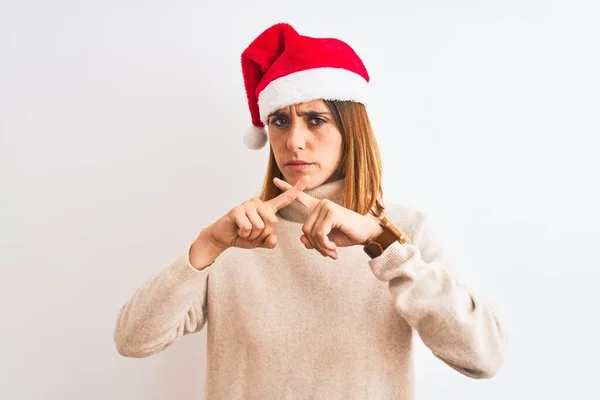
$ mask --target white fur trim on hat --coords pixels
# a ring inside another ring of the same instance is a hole
[[[343,68],[321,67],[292,73],[272,81],[259,93],[258,100],[261,121],[266,124],[267,117],[272,113],[280,108],[317,99],[355,101],[366,105],[369,83],[360,75]]]
[[[267,133],[265,128],[252,125],[247,131],[243,137],[243,141],[246,146],[251,149],[256,150],[260,149],[264,147],[266,143],[268,138]]]

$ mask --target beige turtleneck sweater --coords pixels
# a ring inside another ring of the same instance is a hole
[[[327,259],[315,250],[307,250],[299,239],[307,210],[295,202],[280,211],[276,231],[279,243],[275,249],[228,249],[210,266],[199,272],[188,263],[188,247],[159,273],[137,289],[119,312],[114,337],[118,351],[126,357],[146,357],[163,350],[184,335],[197,332],[207,326],[207,372],[204,399],[413,399],[412,336],[416,332],[434,355],[461,373],[474,378],[492,377],[502,365],[505,337],[500,322],[488,305],[458,281],[442,248],[433,238],[423,212],[401,205],[386,204],[385,214],[410,238],[407,244],[394,243],[380,256],[372,260],[364,253],[362,246],[338,248],[338,260]],[[340,204],[343,196],[343,179],[305,192],[317,198],[328,198]]]

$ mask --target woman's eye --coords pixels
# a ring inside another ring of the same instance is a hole
[[[279,127],[284,125],[286,122],[285,118],[279,117],[274,119],[270,122],[274,125]]]
[[[324,120],[320,118],[315,117],[310,120],[311,124],[319,126],[325,123],[325,120]]]

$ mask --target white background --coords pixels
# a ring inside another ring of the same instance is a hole
[[[171,1],[3,1],[0,7],[0,266],[0,397],[4,399],[147,399],[200,398],[204,382],[206,331],[183,338],[165,352],[140,360],[120,357],[111,337],[118,311],[134,290],[195,238],[199,230],[260,190],[268,150],[250,151],[242,145],[242,135],[250,123],[239,61],[241,51],[260,31],[279,21],[291,22],[302,35],[337,37],[350,43],[365,61],[371,75],[373,101],[369,109],[383,155],[386,201],[405,203],[426,211],[473,289],[495,304],[510,338],[504,367],[494,379],[478,381],[462,376],[439,361],[417,341],[416,382],[418,399],[598,399],[599,348],[599,202],[600,71],[598,5],[576,1],[347,1]]]

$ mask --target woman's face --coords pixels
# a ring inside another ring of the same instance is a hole
[[[331,180],[340,178],[333,175],[342,159],[342,136],[328,107],[321,99],[280,109],[269,116],[268,121],[269,140],[272,147],[275,159],[287,182],[293,185],[301,178],[306,175],[310,175],[311,179],[307,189],[311,189]]]

